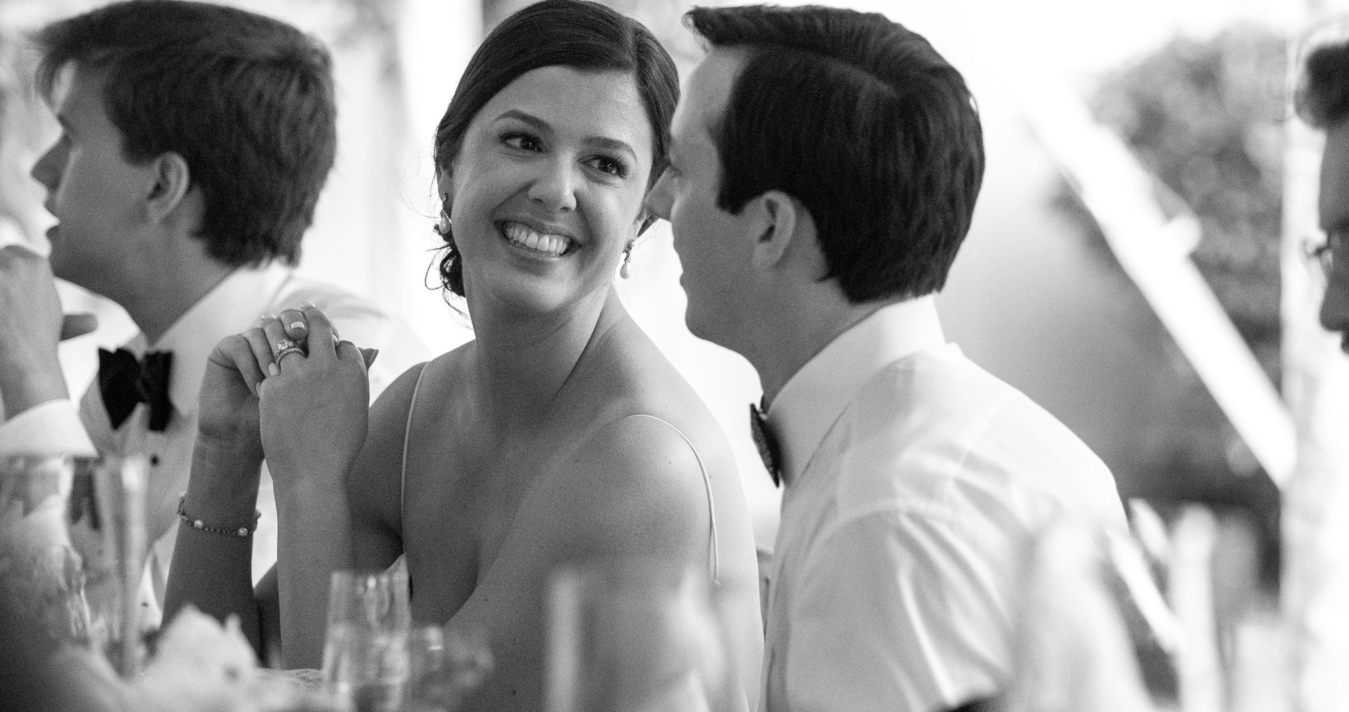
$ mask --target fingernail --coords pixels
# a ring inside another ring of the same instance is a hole
[[[374,363],[379,353],[379,349],[367,348],[361,348],[360,350],[363,356],[365,364],[368,368]]]
[[[307,330],[306,324],[302,321],[297,320],[290,324],[290,328],[294,330],[303,331]]]
[[[303,308],[314,308],[317,306],[313,302],[309,301],[303,301],[300,306]]]
[[[268,365],[268,371],[271,376],[275,376],[279,375],[279,369],[276,363],[272,363]]]

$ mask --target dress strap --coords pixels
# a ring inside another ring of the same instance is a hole
[[[637,414],[637,416],[652,418],[666,425],[684,440],[694,455],[699,467],[705,487],[709,512],[709,575],[711,582],[715,585],[719,585],[719,552],[714,501],[710,475],[697,449],[688,437],[672,424],[665,420],[656,416],[648,414]]]
[[[400,522],[406,521],[405,513],[406,477],[409,447],[415,406],[422,381],[427,371],[429,363],[424,363],[421,367],[409,404],[400,467]]]

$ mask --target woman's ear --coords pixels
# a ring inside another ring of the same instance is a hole
[[[169,151],[151,160],[148,166],[150,183],[146,197],[146,207],[149,218],[155,222],[163,221],[176,210],[191,189],[191,177],[189,167],[184,157],[177,152]]]

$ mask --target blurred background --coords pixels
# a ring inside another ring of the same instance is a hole
[[[1349,552],[1339,522],[1349,522],[1349,361],[1315,322],[1322,286],[1304,258],[1304,244],[1318,241],[1314,212],[1320,136],[1291,118],[1289,96],[1299,56],[1319,37],[1342,34],[1336,13],[1349,11],[1347,0],[1136,0],[1125,2],[958,0],[861,0],[830,3],[883,13],[926,36],[965,75],[981,105],[989,164],[973,227],[939,302],[948,337],[977,362],[1041,402],[1092,446],[1115,472],[1122,498],[1148,501],[1166,528],[1197,506],[1209,515],[1207,564],[1216,616],[1211,701],[1186,703],[1186,709],[1336,709],[1349,656],[1349,625],[1338,601],[1349,601]],[[519,0],[236,0],[229,3],[280,17],[321,37],[334,53],[339,101],[339,156],[305,245],[301,271],[368,295],[407,320],[436,353],[471,339],[471,329],[435,288],[430,137],[468,58],[487,29],[526,2]],[[640,242],[620,291],[637,319],[711,405],[735,445],[760,544],[772,547],[780,497],[764,473],[748,436],[744,405],[759,399],[757,378],[742,358],[690,336],[683,324],[678,261],[663,223]],[[51,117],[30,94],[24,34],[48,20],[103,4],[86,0],[0,0],[5,161],[27,168],[54,135]],[[66,284],[62,295],[70,307],[95,309],[102,317],[98,333],[63,344],[61,356],[74,393],[83,392],[95,369],[94,346],[117,346],[136,331],[120,310]],[[702,53],[679,19],[690,4],[681,0],[609,0],[609,4],[644,21],[664,41],[685,74]]]

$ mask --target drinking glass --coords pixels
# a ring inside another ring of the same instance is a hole
[[[360,712],[391,712],[401,707],[409,674],[408,639],[410,619],[406,571],[400,568],[390,571],[334,571],[331,582],[323,666],[324,686],[340,709]]]
[[[53,642],[88,642],[90,623],[80,556],[72,547],[66,527],[67,503],[73,480],[74,458],[61,456],[49,457],[12,456],[0,459],[0,581],[5,599],[16,614],[34,622],[37,630]]]
[[[550,579],[547,607],[546,712],[699,712],[737,709],[737,689],[731,671],[731,652],[719,622],[714,592],[704,573],[670,562],[636,558],[614,558],[588,561],[559,568]]]
[[[408,640],[409,671],[404,712],[453,712],[465,697],[477,687],[493,667],[493,660],[484,636],[465,633],[432,624],[425,624],[412,627]]]

